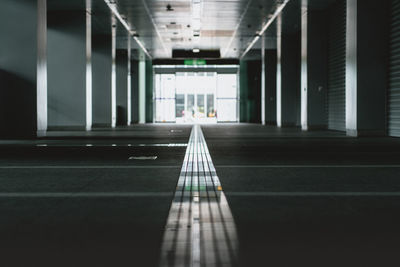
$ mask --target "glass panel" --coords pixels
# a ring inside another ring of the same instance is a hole
[[[180,118],[184,116],[185,102],[185,98],[184,94],[177,94],[176,97],[176,117]]]
[[[208,94],[207,97],[207,117],[211,118],[215,117],[216,113],[215,115],[214,98],[214,94]]]
[[[204,94],[198,94],[197,97],[197,113],[198,111],[197,116],[199,118],[203,118],[205,117]]]
[[[218,83],[217,93],[217,97],[220,98],[237,98],[237,75],[235,74],[218,74],[218,80],[217,85]]]
[[[155,121],[158,122],[171,122],[175,121],[175,112],[174,108],[175,104],[175,99],[159,99],[161,100],[156,100],[156,116]]]
[[[217,106],[218,104],[218,108],[217,115],[218,121],[229,122],[236,122],[237,120],[237,113],[236,109],[237,101],[236,99],[218,99]]]
[[[195,105],[194,95],[192,94],[188,94],[187,97],[187,109],[185,115],[186,118],[192,118],[194,117],[195,109]]]

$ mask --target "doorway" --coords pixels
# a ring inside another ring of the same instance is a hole
[[[216,71],[187,71],[183,70],[172,73],[155,73],[154,101],[155,105],[154,122],[161,123],[165,122],[210,124],[220,122],[238,122],[238,77],[237,73],[219,73]]]

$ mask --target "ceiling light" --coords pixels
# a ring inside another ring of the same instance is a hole
[[[200,51],[200,49],[199,48],[195,48],[191,51],[193,51],[193,53],[199,53]]]

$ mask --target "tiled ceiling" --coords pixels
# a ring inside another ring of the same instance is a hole
[[[221,51],[222,57],[231,58],[238,58],[261,26],[275,10],[279,0],[177,0],[173,1],[159,0],[117,0],[116,2],[119,13],[126,17],[129,23],[139,36],[140,40],[145,44],[153,58],[171,58],[172,49],[185,49],[189,50],[194,48],[205,49],[216,49]]]
[[[258,32],[275,11],[277,7],[284,0],[148,0],[106,0],[115,4],[122,17],[127,20],[133,30],[154,59],[159,58],[171,58],[173,49],[181,49],[190,50],[195,48],[220,51],[223,58],[239,58]],[[111,13],[104,0],[91,0],[94,31],[100,33],[110,31]],[[85,0],[48,0],[49,10],[81,9],[85,4]],[[117,48],[126,48],[127,33],[122,24],[118,23],[117,28]],[[324,9],[336,0],[308,0],[311,9]],[[276,26],[274,22],[266,32],[267,40],[266,44],[273,47],[276,43]],[[290,0],[290,4],[285,9],[283,13],[294,13],[288,11],[295,9],[300,11],[300,4],[302,0]],[[299,29],[298,20],[293,20],[294,28]],[[132,48],[136,51],[140,47],[132,41]],[[255,44],[254,49],[260,49],[259,42]]]

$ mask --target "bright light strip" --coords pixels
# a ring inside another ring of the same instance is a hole
[[[117,17],[120,22],[132,36],[135,32],[133,31],[125,19],[123,19],[121,15],[118,11],[116,7],[116,4],[111,1],[113,0],[104,0],[104,1],[110,9],[115,16]],[[133,36],[133,38],[146,55],[151,59],[152,58],[150,54],[141,42],[137,37]]]
[[[196,48],[194,48],[193,51],[193,53],[199,53],[200,51],[200,49]]]
[[[243,53],[240,58],[241,59],[245,56],[259,39],[269,27],[278,16],[283,10],[290,0],[285,0],[276,10],[273,15],[268,21],[262,28],[260,32],[254,38],[247,48]]]

